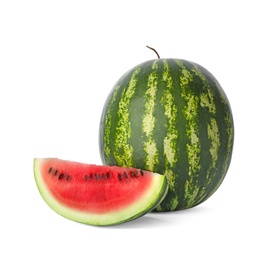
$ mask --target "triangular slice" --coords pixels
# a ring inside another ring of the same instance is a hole
[[[34,161],[34,175],[39,190],[43,198],[52,209],[61,215],[72,220],[92,225],[112,225],[126,222],[140,217],[154,209],[164,198],[168,190],[168,186],[165,176],[134,168],[124,168],[116,166],[103,166],[62,160],[55,158],[36,158]]]

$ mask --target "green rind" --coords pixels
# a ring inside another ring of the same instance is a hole
[[[35,158],[33,167],[34,171],[34,177],[39,191],[42,197],[47,204],[56,212],[62,216],[68,219],[78,222],[91,225],[100,226],[118,225],[141,217],[151,211],[159,205],[163,200],[167,194],[169,185],[168,187],[167,181],[165,177],[154,173],[152,177],[152,185],[141,199],[124,209],[113,212],[102,214],[93,213],[76,210],[70,208],[61,203],[55,198],[52,195],[49,191],[47,186],[42,177],[42,172],[40,171],[40,167],[44,160],[48,160],[48,158],[44,159]]]
[[[100,125],[100,152],[103,163],[110,165],[117,165],[126,167],[131,166],[161,173],[166,176],[170,187],[167,197],[157,208],[158,211],[168,211],[188,208],[198,205],[207,199],[215,192],[222,182],[230,164],[233,147],[234,135],[234,129],[233,118],[229,102],[221,86],[212,74],[198,64],[184,60],[170,59],[160,59],[145,62],[128,71],[115,85],[104,107]],[[127,105],[118,114],[118,108],[124,94],[130,87],[130,81],[134,75],[134,92],[127,101]],[[123,133],[128,138],[123,140],[122,145],[118,142],[116,135],[121,129],[120,124],[123,124]],[[121,114],[127,114],[127,120],[121,122]]]

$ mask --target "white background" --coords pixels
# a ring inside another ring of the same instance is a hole
[[[259,259],[258,188],[259,181],[258,158],[258,82],[259,39],[258,35],[259,21],[257,1],[207,1],[126,0],[66,1],[49,0],[41,1],[26,0],[22,1],[2,0],[0,6],[0,192],[0,259],[193,259]],[[162,58],[181,58],[197,62],[212,72],[222,85],[231,103],[235,122],[235,144],[232,162],[224,183],[212,197],[201,205],[189,210],[164,214],[149,214],[136,221],[113,227],[94,227],[70,221],[58,215],[47,206],[38,192],[33,175],[33,157],[56,157],[90,163],[101,163],[98,149],[98,127],[103,104],[110,90],[121,75],[130,68],[144,61],[156,58],[155,53],[147,49],[146,44],[156,48]]]

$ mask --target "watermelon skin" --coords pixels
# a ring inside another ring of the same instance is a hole
[[[86,164],[53,158],[34,158],[34,175],[36,183],[40,193],[47,204],[55,211],[59,214],[71,220],[91,225],[102,226],[112,225],[124,223],[140,217],[151,211],[161,203],[168,191],[168,185],[165,177],[161,178],[161,175],[133,168],[127,168]]]
[[[231,108],[227,97],[219,83],[211,73],[200,65],[189,61],[177,59],[157,59],[144,62],[130,70],[121,77],[115,85],[106,101],[101,118],[99,138],[100,152],[103,163],[109,165],[130,166],[160,173],[166,176],[170,187],[167,197],[155,210],[160,211],[172,211],[194,207],[209,198],[218,188],[224,179],[230,164],[232,154],[234,137],[234,126]]]

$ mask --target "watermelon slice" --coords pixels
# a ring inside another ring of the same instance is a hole
[[[102,166],[69,161],[52,158],[34,158],[34,175],[39,191],[46,202],[52,209],[61,215],[71,220],[92,225],[112,225],[126,222],[140,217],[154,209],[164,198],[168,190],[168,185],[166,179],[163,175],[158,174],[133,168],[124,168],[116,166]]]

